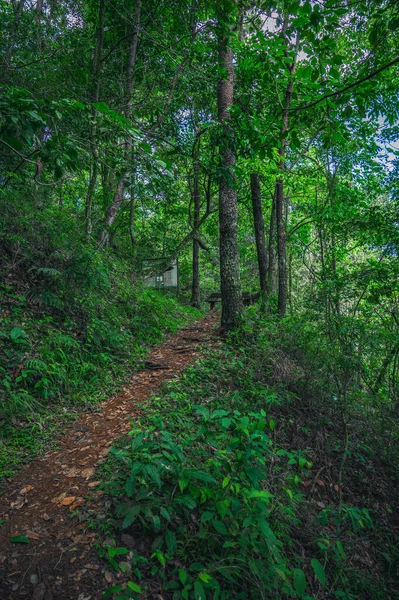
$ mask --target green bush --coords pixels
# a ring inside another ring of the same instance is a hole
[[[110,251],[101,251],[78,235],[71,213],[64,214],[51,204],[44,207],[40,217],[24,199],[16,195],[13,203],[4,204],[0,233],[0,253],[7,257],[0,267],[0,418],[3,445],[0,463],[0,475],[11,472],[7,465],[18,461],[14,451],[16,441],[14,433],[12,444],[8,425],[14,420],[21,435],[21,457],[28,450],[26,426],[35,424],[45,412],[50,425],[52,413],[58,416],[73,406],[77,409],[97,402],[114,391],[142,361],[150,346],[161,340],[164,333],[175,331],[199,313],[181,305],[174,299],[144,288],[132,281],[130,268],[127,262]],[[68,237],[64,231],[72,231]]]

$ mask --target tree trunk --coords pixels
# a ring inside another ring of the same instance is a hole
[[[199,263],[199,257],[200,245],[198,239],[194,236],[193,241],[192,268],[192,286],[191,305],[196,308],[200,309],[200,286]],[[194,157],[193,197],[194,210],[193,221],[193,227],[198,228],[200,220],[200,197],[199,174],[198,151]]]
[[[97,130],[95,109],[93,107],[92,111],[93,119],[93,123],[90,142],[93,164],[89,185],[86,197],[85,212],[85,222],[86,236],[90,237],[92,233],[92,203],[97,181],[98,171],[98,153],[96,143],[96,138]],[[99,97],[100,83],[101,65],[104,35],[105,0],[100,0],[99,5],[99,26],[97,42],[93,63],[92,76],[92,82],[91,101],[94,103],[98,102]]]
[[[230,109],[233,104],[234,80],[234,72],[233,55],[225,29],[225,23],[219,23],[218,39],[219,51],[219,64],[221,71],[225,73],[225,78],[219,78],[218,85],[218,119],[222,127],[222,140],[219,148],[222,170],[219,186],[219,216],[220,238],[220,265],[222,304],[222,314],[221,325],[224,330],[232,330],[238,326],[242,310],[242,303],[239,267],[238,240],[238,217],[237,194],[235,187],[234,175],[235,157],[233,150],[233,134],[230,117]]]
[[[276,250],[275,237],[276,239],[276,194],[274,191],[272,202],[269,230],[268,253],[268,264],[267,283],[266,292],[269,297],[277,292],[277,273]]]
[[[132,166],[133,158],[133,146],[131,140],[128,134],[125,141],[125,155],[124,157],[126,166],[120,178],[111,204],[107,210],[103,230],[100,235],[100,245],[107,245],[109,238],[109,229],[114,222],[117,214],[124,198],[126,181],[129,171]],[[134,22],[128,55],[126,74],[126,83],[127,105],[125,113],[126,118],[132,119],[133,113],[134,70],[136,62],[138,41],[141,17],[142,0],[137,0],[135,9]]]
[[[278,312],[281,316],[285,316],[286,312],[287,298],[287,274],[286,241],[286,223],[284,207],[284,189],[283,174],[285,170],[285,154],[287,142],[286,134],[287,134],[289,122],[289,112],[292,98],[293,86],[293,82],[292,77],[295,69],[297,56],[299,47],[299,36],[297,36],[294,61],[288,65],[290,79],[286,89],[285,96],[283,118],[283,123],[280,134],[281,138],[281,143],[279,151],[280,159],[278,166],[281,172],[281,176],[276,180],[276,191],[275,195],[276,201],[277,244],[279,281],[278,288]],[[286,16],[283,28],[284,40],[288,48],[288,42],[286,38],[286,31],[288,24],[288,18]]]
[[[268,259],[265,237],[265,231],[262,207],[261,191],[258,173],[252,173],[250,177],[251,185],[251,192],[254,221],[254,228],[259,271],[260,289],[263,295],[266,291],[267,283]]]
[[[284,212],[283,180],[279,179],[276,183],[276,211],[277,233],[278,274],[278,311],[281,316],[284,316],[286,312],[287,296],[287,276],[286,253],[286,236]]]
[[[5,63],[9,65],[13,54],[14,46],[15,45],[18,32],[19,24],[22,15],[26,0],[19,0],[19,2],[15,1],[13,3],[14,15],[14,19],[13,23],[9,27],[9,37],[6,49],[5,56]]]
[[[43,5],[43,0],[37,0],[36,7],[36,24],[38,24],[39,25],[41,21]]]

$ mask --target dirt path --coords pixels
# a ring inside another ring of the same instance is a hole
[[[14,480],[8,484],[5,492],[0,498],[0,522],[6,521],[0,529],[0,600],[16,600],[22,598],[36,600],[99,600],[103,591],[113,582],[113,577],[92,547],[95,535],[87,526],[87,522],[81,522],[72,512],[77,508],[101,515],[104,501],[96,490],[95,469],[105,458],[113,441],[129,429],[129,420],[140,413],[140,407],[146,399],[158,389],[161,383],[177,376],[198,356],[201,346],[211,342],[219,316],[211,314],[172,336],[162,345],[155,348],[147,360],[145,369],[136,374],[117,396],[101,404],[102,412],[83,413],[79,419],[65,429],[64,435],[59,438],[59,449],[25,467]],[[11,543],[10,538],[19,535],[28,536],[30,543]]]

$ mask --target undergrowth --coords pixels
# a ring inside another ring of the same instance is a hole
[[[68,217],[59,216],[50,229],[44,225],[46,209],[43,209],[42,221],[30,227],[25,213],[21,214],[18,224],[13,227],[12,220],[4,221],[0,236],[0,253],[7,258],[0,267],[0,465],[0,477],[9,475],[30,456],[38,452],[59,422],[86,406],[93,406],[116,390],[133,369],[139,365],[151,345],[160,341],[164,333],[173,332],[200,313],[181,305],[174,299],[141,287],[132,282],[130,269],[126,261],[116,258],[112,252],[100,252],[83,240],[65,236],[62,232],[68,229]]]
[[[98,528],[106,536],[99,550],[115,572],[115,584],[104,593],[104,598],[162,598],[177,600],[293,598],[326,600],[332,598],[375,600],[395,597],[398,578],[398,539],[388,525],[395,509],[395,498],[384,488],[394,475],[370,448],[345,443],[345,431],[337,404],[320,397],[320,380],[308,378],[304,361],[294,359],[290,322],[280,326],[271,317],[261,322],[254,312],[248,314],[244,329],[220,350],[213,350],[149,403],[146,414],[133,424],[130,434],[119,442],[102,471],[103,488],[113,500],[109,521]],[[365,493],[365,480],[373,477],[374,488]],[[329,392],[324,379],[324,393]]]

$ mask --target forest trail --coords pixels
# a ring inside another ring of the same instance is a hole
[[[113,575],[99,558],[93,544],[96,536],[88,527],[87,517],[101,515],[104,502],[101,491],[96,491],[95,469],[105,458],[113,442],[130,429],[130,419],[139,415],[145,402],[163,383],[176,377],[197,358],[203,345],[209,345],[214,337],[219,315],[212,313],[171,336],[161,345],[154,348],[145,363],[144,369],[136,373],[117,396],[100,404],[101,412],[87,412],[66,428],[59,440],[59,447],[25,467],[6,487],[5,493],[0,498],[0,521],[6,521],[0,529],[0,600],[15,600],[21,598],[36,600],[98,600],[105,589],[114,582]],[[29,543],[14,543],[9,540],[15,536],[27,536]],[[79,514],[86,520],[80,521],[72,512],[79,507]]]

